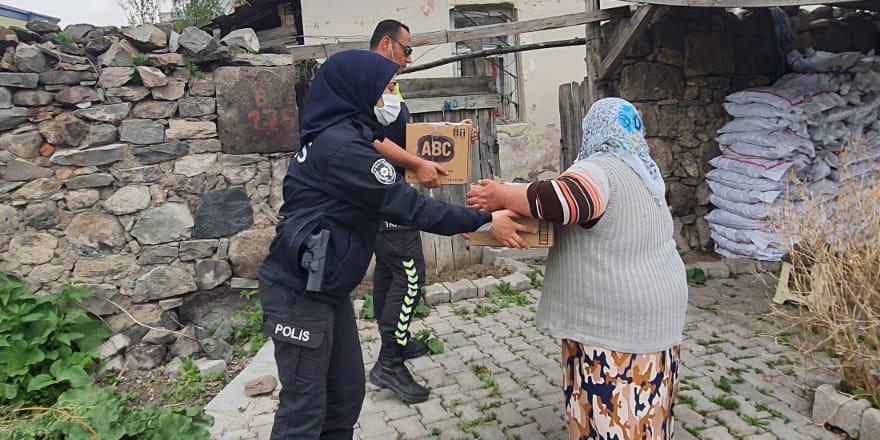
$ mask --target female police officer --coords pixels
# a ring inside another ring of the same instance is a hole
[[[271,439],[351,439],[365,392],[364,367],[350,294],[361,281],[371,259],[379,222],[383,220],[446,236],[473,231],[492,220],[492,233],[503,242],[519,241],[516,231],[527,230],[511,220],[517,216],[509,211],[492,214],[450,205],[421,196],[397,176],[394,167],[376,151],[372,142],[385,136],[375,110],[383,106],[381,94],[400,66],[373,52],[357,50],[339,53],[327,60],[314,79],[304,107],[301,130],[303,148],[293,157],[283,183],[284,203],[280,212],[283,219],[276,229],[276,236],[259,273],[266,334],[274,339],[275,352],[282,388]]]

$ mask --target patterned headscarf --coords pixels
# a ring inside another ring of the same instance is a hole
[[[577,161],[594,156],[612,154],[625,163],[639,175],[651,193],[660,200],[664,200],[666,188],[659,168],[650,155],[650,149],[644,137],[645,132],[642,119],[637,110],[630,102],[619,98],[604,98],[594,103],[583,120],[583,145]]]

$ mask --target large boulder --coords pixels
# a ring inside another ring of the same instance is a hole
[[[163,48],[167,46],[167,35],[162,29],[152,24],[143,24],[135,27],[122,29],[122,34],[133,42],[136,47],[146,50],[153,50]]]
[[[204,31],[194,26],[191,26],[184,29],[179,38],[179,44],[185,51],[192,55],[202,56],[214,51],[217,47],[216,43],[211,35]]]
[[[231,32],[221,39],[221,43],[222,43],[230,47],[243,49],[254,53],[259,52],[260,46],[259,39],[254,30],[250,28],[244,28],[242,29],[238,29]]]
[[[167,203],[161,206],[142,212],[138,217],[131,231],[131,235],[135,237],[141,244],[158,244],[189,239],[193,225],[193,218],[186,205],[178,203]]]
[[[18,70],[22,72],[41,73],[48,71],[54,68],[56,60],[46,54],[37,47],[20,42],[16,49],[14,57],[14,61]]]
[[[229,259],[233,266],[233,274],[239,277],[249,279],[257,279],[259,268],[266,256],[268,255],[269,247],[275,235],[274,229],[270,228],[254,229],[241,232],[235,236],[230,240]]]

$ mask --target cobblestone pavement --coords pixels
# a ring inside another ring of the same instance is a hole
[[[364,439],[567,439],[561,390],[560,343],[539,332],[533,326],[539,291],[526,292],[533,304],[504,306],[492,311],[486,298],[436,306],[428,317],[414,324],[414,331],[428,328],[445,343],[445,353],[408,361],[417,379],[432,388],[432,399],[419,405],[403,405],[388,390],[379,390],[369,383],[355,438]],[[733,439],[766,440],[841,439],[810,420],[812,385],[822,377],[806,370],[797,351],[777,342],[771,319],[766,318],[769,288],[756,276],[744,276],[734,280],[709,280],[705,287],[691,289],[678,404],[675,409],[677,440],[720,440]],[[221,395],[210,405],[237,408],[238,413],[217,425],[229,424],[216,430],[215,438],[230,439],[268,439],[276,402],[271,396],[232,403]],[[359,321],[367,371],[372,367],[380,349],[374,322]],[[271,364],[271,350],[264,350],[257,368],[265,372],[267,359]]]

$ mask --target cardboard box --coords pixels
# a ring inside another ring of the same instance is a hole
[[[407,141],[406,150],[424,159],[439,163],[450,171],[450,175],[440,177],[441,184],[467,184],[471,182],[472,167],[470,149],[470,140],[473,127],[468,125],[453,123],[415,123],[407,125]],[[405,177],[407,183],[418,183],[415,173],[407,169]]]
[[[530,233],[520,233],[520,235],[529,246],[531,248],[551,248],[554,244],[554,230],[553,225],[543,220],[539,220],[531,217],[522,217],[517,221],[524,225],[530,226],[538,229],[538,233],[534,234]],[[495,240],[488,231],[491,224],[487,224],[471,235],[471,239],[468,241],[469,245],[478,246],[488,246],[503,247],[503,245]]]

